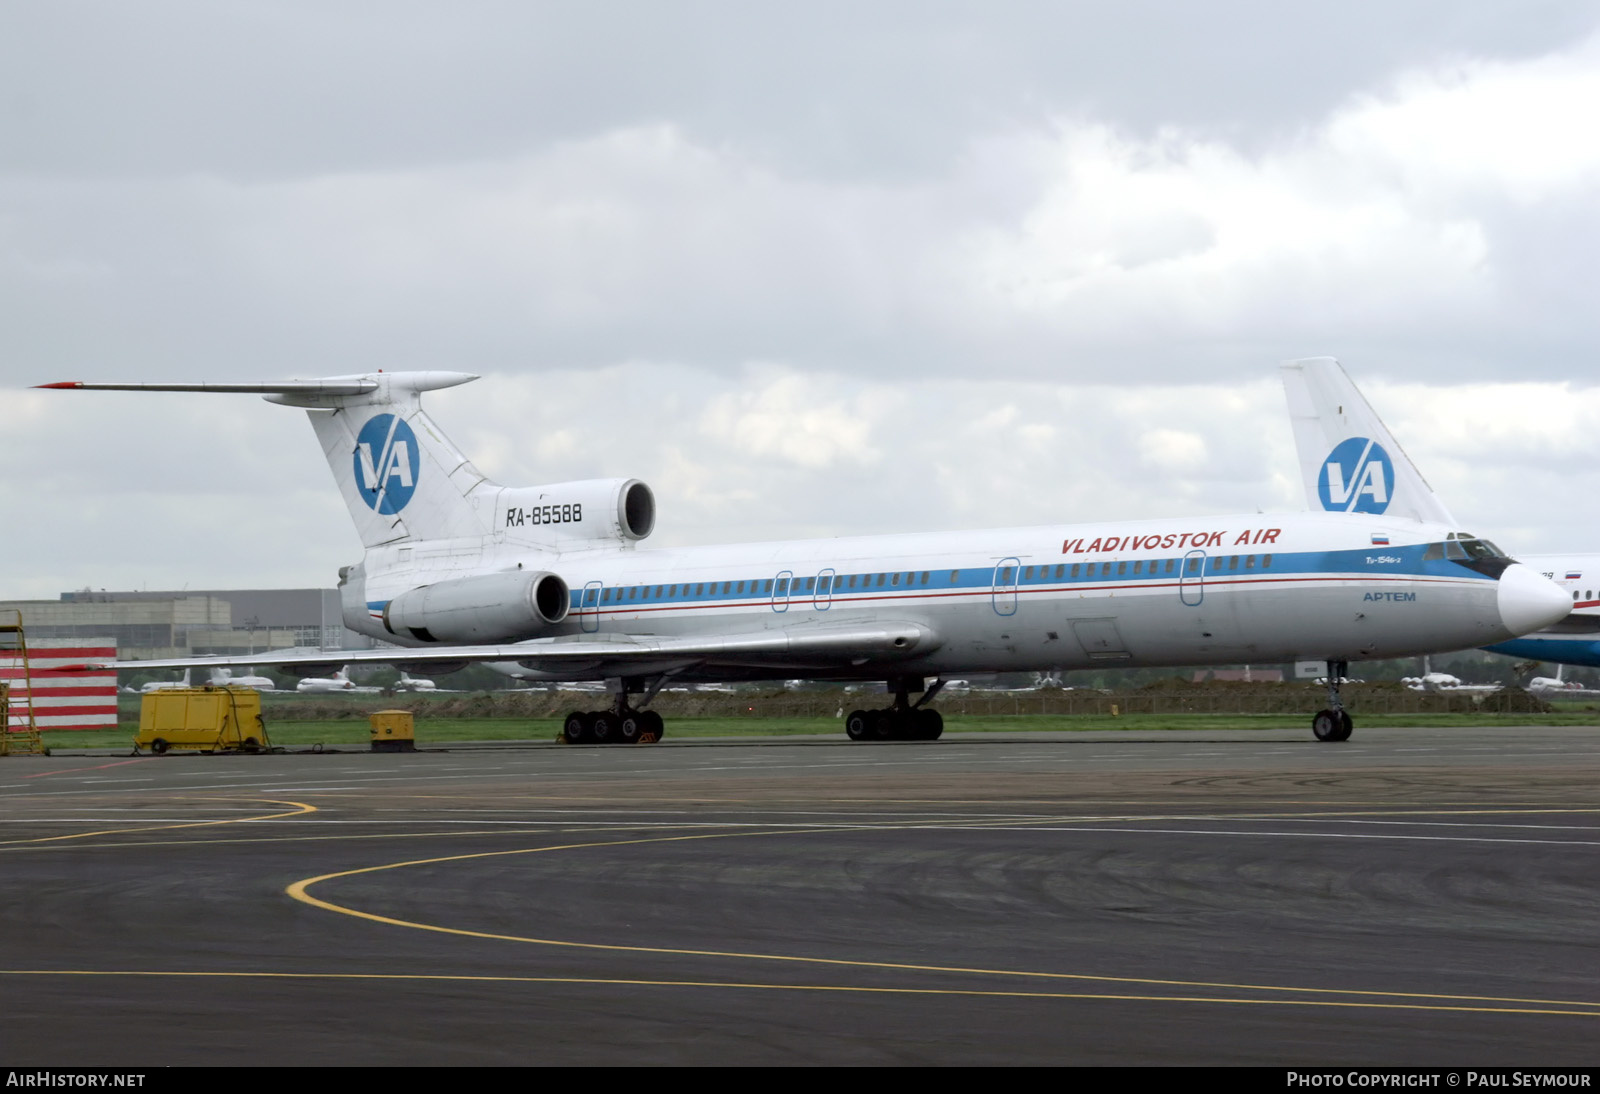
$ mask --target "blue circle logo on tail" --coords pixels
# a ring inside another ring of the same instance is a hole
[[[374,416],[365,424],[358,435],[353,460],[356,488],[366,504],[381,514],[391,515],[399,513],[411,499],[418,481],[420,456],[414,432],[406,422],[391,413]]]
[[[1382,446],[1365,437],[1351,437],[1338,444],[1324,460],[1318,479],[1319,500],[1326,511],[1380,514],[1387,509],[1393,497],[1395,478],[1393,464]]]

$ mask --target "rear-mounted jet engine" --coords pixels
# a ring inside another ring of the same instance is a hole
[[[565,619],[569,608],[569,590],[565,581],[555,574],[541,571],[517,571],[450,579],[408,591],[392,599],[383,610],[383,624],[390,633],[427,642],[488,643],[517,641],[537,636]]]

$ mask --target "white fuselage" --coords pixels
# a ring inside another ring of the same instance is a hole
[[[497,537],[374,548],[343,584],[346,625],[390,643],[440,649],[409,634],[385,629],[382,609],[391,598],[436,581],[523,568],[560,574],[571,590],[568,618],[521,639],[585,634],[670,636],[735,633],[869,621],[915,622],[938,636],[931,648],[893,666],[896,673],[929,675],[1110,666],[1383,658],[1486,644],[1516,635],[1520,619],[1496,576],[1454,562],[1423,559],[1424,545],[1445,540],[1450,527],[1345,513],[1225,517],[781,542],[680,549],[607,548],[543,549]],[[880,678],[885,666],[866,659],[828,674],[840,678]],[[778,665],[750,665],[749,678],[786,678],[795,674]],[[576,679],[578,671],[524,672],[517,674]],[[1549,616],[1550,588],[1539,581],[1540,609]]]

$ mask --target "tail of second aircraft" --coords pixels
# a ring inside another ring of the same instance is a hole
[[[1335,359],[1324,357],[1285,362],[1281,367],[1308,504],[1315,511],[1385,514],[1401,519],[1454,524],[1452,516]]]

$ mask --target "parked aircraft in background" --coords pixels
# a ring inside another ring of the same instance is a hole
[[[413,678],[402,670],[398,682],[393,686],[395,691],[434,692],[440,690],[434,680],[423,678]]]
[[[190,682],[191,670],[186,667],[180,679],[175,681],[148,681],[139,688],[139,693],[144,694],[162,691],[189,688],[195,686]],[[121,667],[132,667],[133,662]]]
[[[306,409],[366,549],[362,560],[339,571],[346,626],[405,648],[249,657],[305,676],[320,666],[376,660],[417,672],[482,661],[513,676],[556,681],[604,680],[614,698],[609,709],[569,714],[563,732],[569,741],[631,741],[664,728],[648,704],[668,682],[713,683],[794,678],[885,681],[894,697],[889,708],[851,711],[845,725],[851,738],[935,738],[943,720],[928,704],[951,676],[982,672],[1054,671],[1100,665],[1149,666],[1315,660],[1329,664],[1329,706],[1312,719],[1317,738],[1342,741],[1352,729],[1338,692],[1348,662],[1488,644],[1548,625],[1567,613],[1567,597],[1543,577],[1425,511],[1432,494],[1340,371],[1336,376],[1365,414],[1339,414],[1322,424],[1331,512],[1136,521],[647,550],[639,546],[656,526],[656,497],[641,480],[613,478],[508,489],[484,477],[421,408],[421,394],[476,379],[456,372],[375,373],[322,379],[250,383],[61,383],[53,388],[261,393],[271,402]],[[246,663],[238,658],[153,660],[142,667]]]
[[[303,693],[375,694],[381,692],[381,688],[357,685],[349,679],[346,670],[341,668],[330,677],[321,678],[307,677],[300,679],[296,688],[297,692]]]
[[[1477,685],[1464,683],[1457,677],[1451,674],[1432,670],[1428,658],[1424,657],[1424,673],[1418,677],[1406,677],[1401,679],[1401,683],[1412,690],[1443,694],[1487,694],[1502,690],[1502,685],[1496,684]]]
[[[1586,688],[1576,682],[1566,681],[1562,678],[1563,666],[1558,664],[1556,677],[1535,677],[1530,680],[1526,690],[1543,699],[1584,699],[1600,697],[1600,690]]]
[[[276,690],[276,683],[271,679],[263,676],[251,674],[247,668],[243,675],[234,675],[231,669],[226,667],[213,667],[209,674],[209,683],[213,686],[236,686],[249,688],[260,691],[269,691]]]
[[[1487,694],[1502,690],[1502,684],[1465,684],[1459,678],[1447,673],[1431,672],[1419,677],[1403,677],[1401,683],[1412,690],[1441,694]]]

